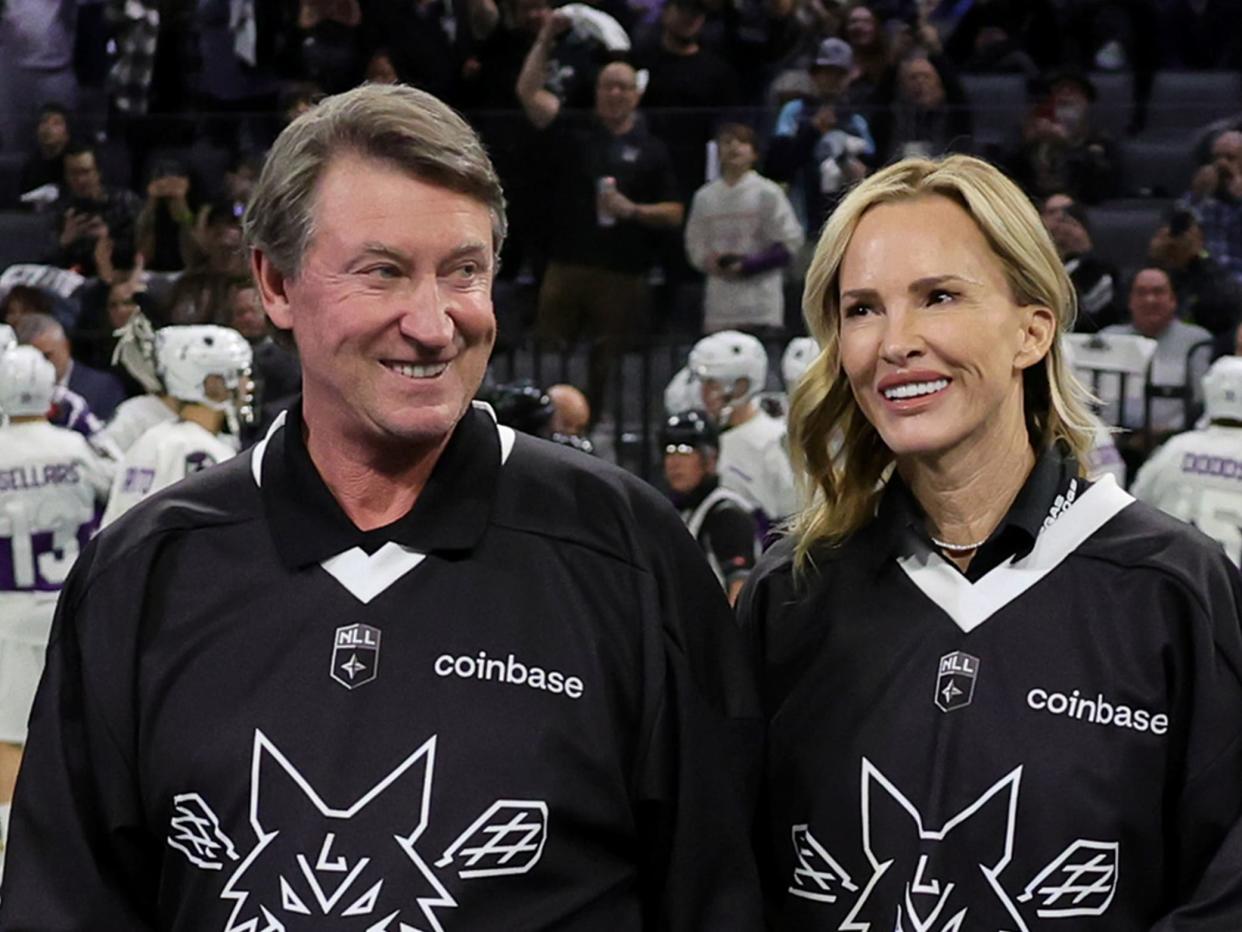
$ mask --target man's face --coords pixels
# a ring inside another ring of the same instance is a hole
[[[58,383],[64,379],[68,371],[71,360],[69,343],[63,331],[57,328],[52,328],[31,339],[30,344],[40,351],[53,365]]]
[[[67,144],[69,137],[68,126],[65,116],[59,112],[51,111],[43,114],[37,125],[36,132],[36,139],[41,150],[46,153],[53,154],[58,152]]]
[[[810,69],[810,75],[815,85],[817,95],[823,100],[836,101],[843,95],[850,83],[850,74],[845,69],[825,66],[815,66]]]
[[[394,166],[354,154],[343,154],[329,164],[319,180],[314,206],[314,232],[295,280],[281,277],[260,254],[254,265],[268,313],[276,325],[293,331],[302,362],[304,409],[308,424],[331,442],[345,441],[375,450],[445,442],[480,386],[497,331],[490,298],[494,270],[491,213],[476,199],[415,178]]]
[[[548,0],[515,0],[513,10],[514,26],[518,31],[532,36],[537,35],[545,20],[551,11],[551,6]]]
[[[1236,177],[1242,175],[1242,133],[1229,131],[1221,134],[1213,144],[1211,152],[1213,161],[1218,167],[1226,170]]]
[[[1176,298],[1168,276],[1164,271],[1155,268],[1141,270],[1134,280],[1129,297],[1129,308],[1134,327],[1142,335],[1154,338],[1159,336],[1173,320],[1176,310]]]
[[[256,289],[248,287],[234,289],[232,296],[230,325],[249,341],[261,340],[267,334],[267,322]]]
[[[695,490],[714,469],[714,456],[701,450],[690,447],[675,447],[665,451],[664,460],[665,477],[671,490],[680,494],[686,494]]]
[[[705,16],[702,10],[692,5],[684,5],[680,3],[667,3],[662,16],[663,26],[667,33],[679,42],[688,44],[695,41],[702,29],[705,22]]]
[[[597,80],[596,93],[596,113],[606,123],[622,123],[631,116],[637,108],[640,97],[637,87],[637,78],[635,70],[626,63],[614,62],[602,69]]]
[[[865,7],[857,7],[850,12],[846,22],[845,33],[847,41],[856,48],[869,46],[876,41],[878,27],[874,14]]]
[[[1072,255],[1080,255],[1090,251],[1092,247],[1090,235],[1080,222],[1067,211],[1075,202],[1066,194],[1055,194],[1048,197],[1041,208],[1041,217],[1059,254],[1063,259]]]
[[[239,224],[231,218],[224,218],[210,224],[205,231],[203,242],[208,267],[214,271],[230,274],[242,274],[245,270],[245,256],[242,246],[242,232]]]
[[[64,163],[65,179],[71,193],[75,197],[91,200],[99,200],[102,196],[102,183],[93,152],[83,152],[65,158]]]

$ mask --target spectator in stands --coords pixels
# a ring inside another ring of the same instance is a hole
[[[892,62],[888,39],[875,14],[866,2],[856,2],[850,8],[845,18],[844,37],[850,46],[853,54],[853,65],[850,76],[854,103],[864,109],[877,102],[877,95],[888,77]]]
[[[125,396],[123,384],[115,374],[90,367],[73,358],[69,341],[61,324],[48,314],[28,313],[21,317],[14,329],[20,343],[34,346],[52,363],[56,374],[56,384],[65,387],[85,399],[92,413],[105,422]]]
[[[58,103],[46,103],[40,110],[35,133],[36,147],[23,166],[20,178],[20,191],[25,193],[49,184],[64,185],[64,155],[70,141],[69,115],[66,109]]]
[[[1084,74],[1072,71],[1062,71],[1049,76],[1043,83],[1046,89],[1039,97],[1024,123],[1022,144],[1011,160],[1010,175],[1031,195],[1040,199],[1062,191],[1080,202],[1092,204],[1111,196],[1116,189],[1118,163],[1113,141],[1105,134],[1096,131],[1091,124],[1091,108],[1096,96],[1096,88]]]
[[[397,84],[400,80],[390,54],[387,48],[380,48],[373,51],[367,62],[365,70],[365,80],[370,83],[383,84]]]
[[[1231,270],[1242,263],[1242,132],[1232,130],[1221,133],[1211,145],[1211,162],[1201,167],[1193,177],[1189,193],[1183,198],[1183,202],[1194,209],[1202,227],[1206,248],[1217,260],[1226,263]]]
[[[740,92],[737,71],[725,59],[703,46],[700,39],[707,18],[702,0],[666,0],[660,19],[661,27],[657,42],[634,50],[634,67],[648,71],[648,84],[643,93],[643,106],[651,121],[652,130],[664,140],[669,149],[682,200],[687,201],[705,180],[706,144],[711,140],[718,110],[738,104]]]
[[[766,168],[770,177],[788,185],[795,212],[805,230],[818,230],[847,187],[868,174],[868,160],[875,160],[876,148],[866,119],[849,105],[854,60],[850,46],[839,38],[828,38],[822,42],[809,70],[816,92],[788,102],[780,111],[769,147]]]
[[[582,337],[592,342],[588,397],[594,409],[600,409],[612,362],[625,337],[645,320],[648,298],[647,275],[656,255],[653,231],[677,229],[685,216],[665,144],[649,132],[638,108],[640,94],[634,67],[614,61],[599,72],[594,111],[584,124],[562,114],[560,98],[544,87],[549,50],[556,37],[570,27],[568,18],[559,11],[548,17],[523,67],[516,90],[528,119],[541,132],[552,179],[548,214],[551,225],[550,259],[539,294],[537,314],[539,336],[546,340],[573,340]]]
[[[459,25],[454,2],[450,0],[414,0],[402,3],[386,2],[369,4],[364,19],[364,41],[370,48],[385,46],[401,82],[424,89],[447,101],[461,103],[463,71],[469,34],[466,22]]]
[[[691,265],[707,276],[704,303],[703,331],[740,330],[756,333],[779,331],[785,318],[782,273],[804,242],[804,233],[784,192],[778,185],[753,171],[757,158],[754,130],[744,124],[723,124],[717,136],[722,177],[703,186],[694,194],[685,230],[685,246]]]
[[[74,142],[64,151],[65,189],[55,206],[59,250],[56,257],[56,264],[66,268],[75,268],[87,277],[97,272],[95,252],[97,239],[106,235],[119,248],[132,253],[135,245],[135,225],[143,203],[131,190],[104,185],[92,146]]]
[[[229,294],[229,304],[226,315],[216,322],[239,332],[249,343],[253,352],[252,370],[255,383],[255,396],[263,406],[276,405],[278,410],[284,407],[301,388],[300,364],[296,355],[288,346],[286,341],[276,341],[260,302],[258,293],[250,279],[242,278],[233,282]]]
[[[472,101],[481,108],[511,108],[517,105],[515,86],[523,64],[545,20],[553,10],[548,0],[479,0],[468,0],[467,7],[472,37],[477,44],[476,55],[480,64]]]
[[[234,204],[226,203],[214,203],[200,209],[190,241],[186,243],[189,254],[187,264],[191,269],[229,276],[245,275],[247,268],[247,260],[242,245],[241,221]]]
[[[1129,295],[1130,322],[1107,327],[1101,332],[1144,336],[1157,341],[1157,347],[1152,361],[1151,383],[1161,388],[1190,389],[1198,399],[1201,379],[1210,361],[1210,351],[1199,347],[1212,341],[1211,333],[1201,327],[1181,321],[1177,316],[1177,297],[1168,273],[1153,266],[1141,269],[1134,277]],[[1185,403],[1179,398],[1154,398],[1151,403],[1151,428],[1155,439],[1185,429]],[[1125,400],[1121,421],[1123,426],[1137,430],[1144,424],[1142,396],[1131,393]]]
[[[295,38],[300,54],[301,72],[328,93],[335,93],[346,90],[356,84],[363,69],[361,42],[362,11],[358,0],[300,0],[298,5],[297,30]]]
[[[224,175],[223,196],[224,202],[230,205],[234,216],[240,218],[249,202],[254,186],[262,169],[263,157],[262,153],[252,152],[245,152],[237,155]]]
[[[877,91],[876,102],[882,109],[873,123],[874,136],[881,161],[885,162],[912,156],[932,156],[953,152],[969,152],[972,145],[973,121],[962,85],[944,59],[917,48],[908,52]]]
[[[1042,69],[1061,63],[1061,53],[1057,11],[1049,0],[991,0],[970,5],[945,43],[945,55],[961,70],[966,72],[1021,73],[1032,78]]]
[[[74,51],[79,3],[75,0],[42,0],[38,2],[11,0],[0,5],[0,148],[18,150],[30,136],[38,116],[38,108],[48,101],[56,101],[73,112],[78,105],[78,82],[74,69]]]
[[[144,258],[145,266],[155,271],[178,271],[186,265],[186,255],[193,250],[188,241],[192,237],[195,217],[189,203],[190,179],[184,168],[174,160],[162,160],[153,166],[147,189],[147,197],[136,223],[136,249]]]
[[[1194,212],[1182,205],[1173,209],[1167,221],[1154,233],[1149,250],[1149,258],[1168,273],[1178,300],[1178,317],[1184,321],[1197,324],[1217,336],[1233,332],[1242,316],[1242,288],[1233,276],[1205,248],[1203,231]]]
[[[1074,285],[1078,301],[1078,313],[1074,327],[1075,331],[1092,333],[1122,320],[1120,276],[1115,268],[1095,254],[1087,211],[1066,193],[1055,193],[1045,199],[1041,207],[1041,217]]]
[[[590,406],[585,395],[575,386],[563,383],[551,385],[547,390],[547,394],[552,403],[554,410],[549,427],[553,436],[560,435],[566,437],[587,437],[591,420]]]
[[[0,323],[15,327],[23,315],[35,313],[51,316],[53,312],[53,303],[51,297],[41,288],[25,285],[17,285],[12,287],[0,302]]]
[[[312,82],[300,81],[285,86],[280,95],[278,107],[284,124],[286,125],[310,109],[323,95],[322,89]]]
[[[1242,7],[1233,0],[1164,0],[1159,31],[1162,66],[1169,69],[1202,70],[1226,70],[1242,68]]]

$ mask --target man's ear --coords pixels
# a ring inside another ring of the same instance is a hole
[[[1024,315],[1024,323],[1021,346],[1014,362],[1015,368],[1024,370],[1044,359],[1050,350],[1056,331],[1056,315],[1050,308],[1040,305],[1032,305],[1022,308]]]
[[[274,326],[283,330],[292,330],[292,317],[290,303],[287,293],[287,279],[262,249],[251,250],[251,270],[265,311]]]

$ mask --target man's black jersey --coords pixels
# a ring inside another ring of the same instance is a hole
[[[885,491],[876,518],[839,548],[817,550],[805,577],[792,574],[792,540],[783,541],[762,559],[742,596],[740,611],[762,657],[761,689],[769,725],[758,837],[771,930],[982,932],[1242,929],[1242,648],[1239,575],[1216,546],[1194,530],[1135,502],[1109,479],[1088,486],[1050,454],[1042,458],[1004,522],[964,575],[930,546],[915,500],[896,477]]]
[[[309,461],[296,408],[252,453],[203,472],[153,497],[102,533],[83,553],[59,607],[15,805],[0,917],[3,930],[363,930],[461,932],[536,930],[757,930],[761,913],[749,841],[760,719],[748,660],[719,588],[671,507],[642,482],[592,458],[500,428],[477,408],[463,418],[410,514],[385,528],[362,533],[347,519]]]

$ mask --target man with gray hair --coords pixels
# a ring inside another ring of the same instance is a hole
[[[266,162],[244,223],[265,312],[299,346],[304,393],[251,452],[200,472],[144,501],[102,532],[84,552],[61,598],[14,808],[9,870],[0,897],[0,929],[338,930],[758,930],[761,926],[748,841],[758,731],[754,686],[722,594],[676,515],[643,483],[604,463],[498,426],[488,409],[472,404],[497,332],[489,293],[506,222],[500,186],[475,133],[455,114],[428,94],[401,86],[365,86],[322,101],[283,131]]]

